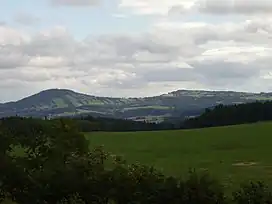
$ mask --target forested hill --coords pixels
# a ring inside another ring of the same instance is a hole
[[[70,90],[60,89],[49,89],[25,98],[19,101],[0,104],[0,117],[16,116],[23,116],[42,117],[46,116],[53,117],[62,117],[80,115],[90,115],[96,117],[105,117],[126,119],[130,119],[139,121],[160,122],[172,117],[181,118],[200,115],[208,107],[212,107],[218,104],[235,104],[251,102],[258,100],[268,100],[272,99],[272,93],[249,93],[225,91],[209,91],[187,90],[180,90],[157,96],[140,98],[122,98],[100,97],[79,93]]]
[[[256,102],[243,104],[229,105],[224,105],[220,104],[211,109],[207,108],[203,114],[197,117],[186,120],[182,123],[182,128],[195,128],[210,127],[241,124],[247,123],[251,123],[261,121],[272,121],[272,101],[266,101],[264,102]]]

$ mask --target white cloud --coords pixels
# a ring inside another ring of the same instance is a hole
[[[17,30],[13,28],[9,27],[6,25],[0,25],[0,45],[16,45],[20,44],[25,41],[28,40],[28,35],[23,32],[24,31]]]

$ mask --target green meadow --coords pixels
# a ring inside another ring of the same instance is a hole
[[[142,132],[124,132],[120,133],[104,132],[94,132],[86,134],[86,138],[90,141],[90,147],[103,145],[106,150],[114,154],[123,156],[130,163],[141,162],[141,163],[154,166],[159,170],[168,175],[177,176],[181,176],[188,172],[191,167],[199,171],[208,171],[214,176],[221,180],[227,187],[235,187],[242,182],[250,180],[262,180],[272,186],[272,123],[256,123],[256,124],[232,126],[190,130],[185,130]]]

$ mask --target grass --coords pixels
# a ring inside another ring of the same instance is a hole
[[[56,98],[54,99],[53,100],[55,104],[56,104],[58,108],[63,108],[68,107],[68,103],[67,105],[64,100],[61,98]]]
[[[118,155],[123,155],[129,163],[139,162],[154,166],[168,175],[181,176],[188,172],[188,168],[195,168],[198,170],[207,170],[213,175],[218,178],[228,187],[235,188],[239,183],[250,180],[262,180],[272,186],[272,137],[271,133],[272,129],[272,123],[255,123],[257,124],[235,126],[190,130],[166,131],[119,133],[110,133],[96,132],[85,135],[90,142],[90,147],[104,145],[106,150]]]

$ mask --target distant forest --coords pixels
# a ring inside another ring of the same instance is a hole
[[[145,122],[135,121],[131,120],[117,119],[102,117],[83,116],[85,117],[83,117],[73,118],[78,126],[81,132],[102,131],[108,132],[137,131],[143,131],[160,130],[173,129],[175,128],[174,124],[173,124],[169,122],[158,123],[160,124]]]
[[[211,127],[222,126],[242,124],[249,123],[253,123],[261,121],[268,121],[272,120],[272,101],[266,101],[262,102],[257,102],[241,104],[231,105],[218,105],[211,109],[207,108],[204,113],[197,117],[188,119],[181,123],[181,127],[186,129],[191,128],[198,128]]]

